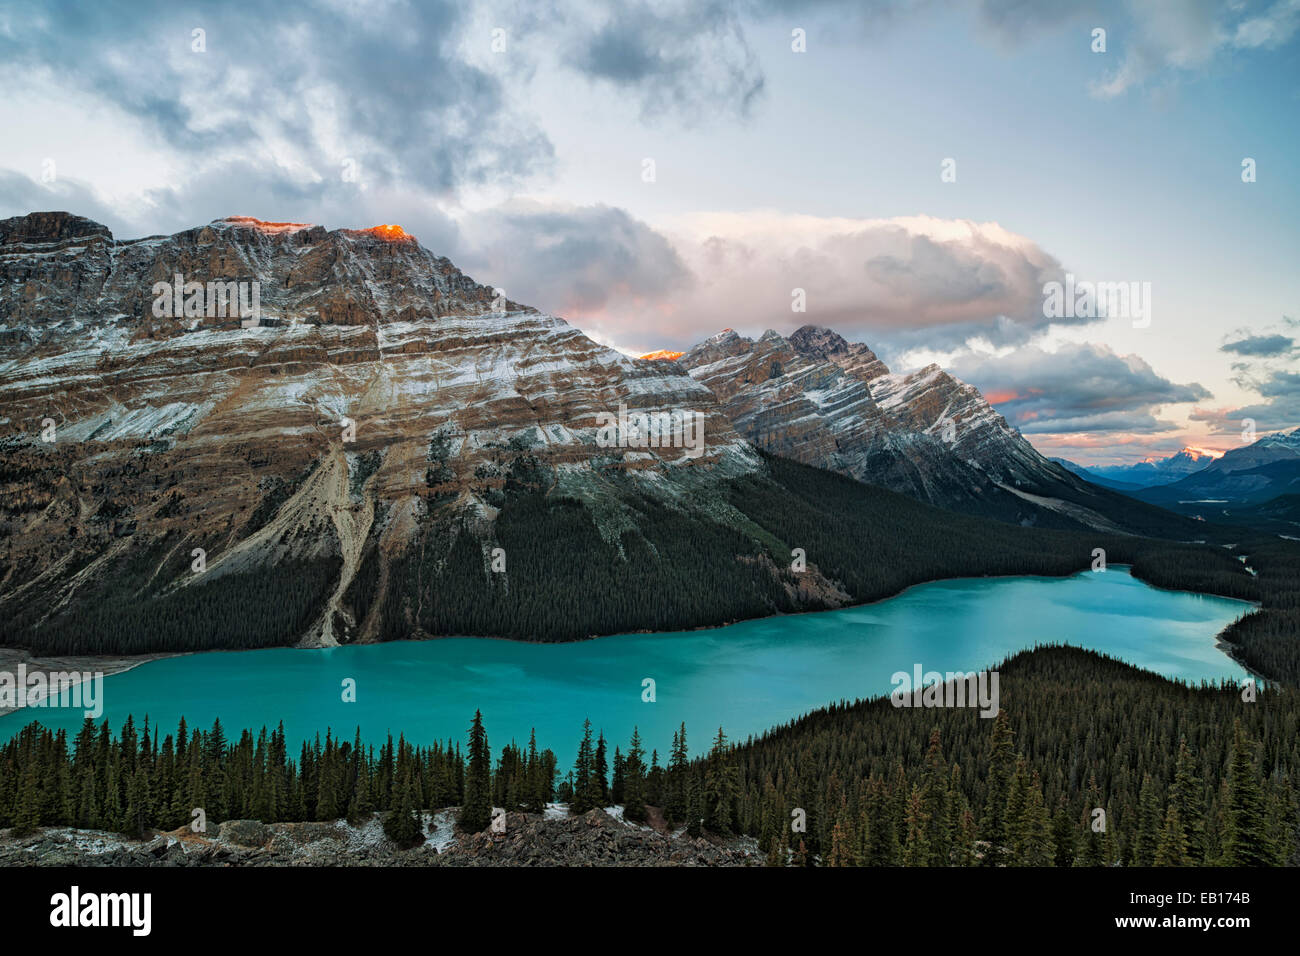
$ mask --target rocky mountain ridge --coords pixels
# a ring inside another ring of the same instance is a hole
[[[1161,526],[1164,517],[1095,486],[1038,453],[976,389],[933,364],[909,373],[894,373],[863,343],[850,343],[830,329],[805,325],[787,338],[770,329],[754,341],[728,329],[693,347],[678,361],[713,392],[739,433],[763,450],[894,490],[940,507],[1027,525],[1149,533]]]

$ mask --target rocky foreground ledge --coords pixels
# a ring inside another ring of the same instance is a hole
[[[265,824],[248,820],[227,821],[215,827],[215,834],[196,834],[185,828],[136,841],[108,832],[49,827],[20,838],[0,829],[0,866],[625,866],[743,866],[763,863],[753,840],[693,837],[621,821],[615,807],[613,813],[598,809],[573,818],[551,809],[543,815],[508,813],[505,833],[455,834],[453,810],[425,815],[426,843],[403,851],[384,836],[379,814],[355,826],[345,821]]]

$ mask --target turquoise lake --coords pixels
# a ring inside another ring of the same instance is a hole
[[[720,724],[731,739],[742,739],[828,703],[889,694],[895,671],[983,669],[1036,644],[1065,642],[1099,651],[1172,678],[1194,681],[1247,677],[1244,670],[1216,647],[1216,634],[1252,607],[1243,601],[1151,588],[1113,565],[1108,571],[1061,578],[1014,577],[947,580],[921,585],[883,602],[850,609],[753,620],[713,630],[616,636],[561,645],[464,638],[310,650],[279,649],[199,654],[154,661],[103,680],[104,716],[115,732],[129,712],[172,733],[183,714],[191,727],[207,728],[219,716],[228,736],[283,721],[293,754],[303,739],[330,727],[350,740],[359,725],[364,740],[380,744],[389,731],[421,744],[453,737],[463,743],[475,708],[482,710],[494,756],[512,739],[524,744],[535,727],[539,746],[553,748],[565,768],[572,761],[585,717],[623,749],[635,723],[647,748],[666,755],[674,728],[685,720],[692,754],[704,749]],[[77,710],[33,709],[0,718],[0,739],[6,740],[32,719],[76,733],[83,717]],[[356,703],[342,702],[342,681],[356,680]],[[642,702],[643,678],[655,680],[656,702]]]

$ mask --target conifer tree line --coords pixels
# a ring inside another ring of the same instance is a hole
[[[251,818],[268,822],[348,819],[356,823],[382,813],[386,834],[402,847],[422,841],[425,813],[456,806],[459,829],[478,832],[491,827],[493,808],[538,813],[557,800],[574,815],[617,804],[630,822],[649,822],[656,811],[668,827],[696,836],[750,836],[772,865],[893,866],[1293,865],[1300,861],[1300,805],[1294,775],[1300,759],[1300,692],[1274,687],[1247,704],[1234,686],[1189,688],[1078,648],[1050,647],[1020,654],[1002,666],[1002,711],[991,721],[968,709],[895,709],[886,699],[831,706],[736,746],[719,727],[703,756],[690,758],[685,724],[674,731],[665,762],[634,730],[624,749],[586,721],[572,768],[562,774],[554,752],[512,742],[493,757],[482,715],[474,714],[465,747],[451,741],[418,748],[402,737],[376,748],[328,733],[290,754],[282,726],[229,739],[218,720],[207,731],[191,731],[183,720],[173,735],[128,718],[119,734],[87,720],[74,739],[31,723],[0,750],[0,827],[74,826],[137,835],[189,825],[201,807],[208,823]]]
[[[1045,647],[1017,655],[1000,667],[1002,711],[991,721],[963,708],[894,709],[887,699],[827,707],[742,745],[734,754],[740,774],[742,830],[757,837],[771,862],[819,862],[826,865],[1256,866],[1300,864],[1300,797],[1295,780],[1300,761],[1300,693],[1275,686],[1248,704],[1234,685],[1190,687],[1074,647]],[[796,808],[806,813],[806,833],[792,832],[791,816]]]

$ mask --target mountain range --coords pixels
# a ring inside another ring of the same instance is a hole
[[[1170,510],[1206,521],[1247,525],[1254,528],[1295,537],[1300,529],[1300,427],[1289,432],[1275,432],[1216,456],[1188,447],[1170,457],[1123,466],[1087,467],[1062,459],[1052,460],[1085,479]]]
[[[0,221],[0,643],[62,653],[121,653],[294,643],[309,646],[462,633],[558,640],[637,629],[667,630],[872,600],[931,577],[986,573],[1062,573],[1083,565],[1099,535],[1192,536],[1196,522],[1098,486],[1044,458],[973,389],[937,367],[893,374],[869,349],[816,326],[751,340],[726,330],[680,355],[638,360],[597,344],[561,319],[505,299],[393,225],[354,230],[232,217],[167,236],[118,241],[103,224],[52,211]],[[703,441],[681,441],[683,424]]]
[[[1202,469],[1170,483],[1131,492],[1137,498],[1180,513],[1225,523],[1243,523],[1293,536],[1300,535],[1300,512],[1294,504],[1300,493],[1300,429],[1266,435],[1250,444],[1231,449]]]
[[[1084,466],[1065,459],[1053,458],[1052,460],[1085,479],[1104,486],[1127,491],[1171,483],[1203,469],[1216,459],[1217,455],[1198,449],[1187,447],[1165,458],[1152,458],[1129,465]]]

